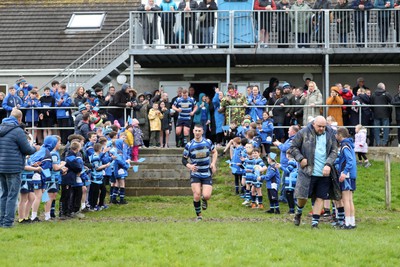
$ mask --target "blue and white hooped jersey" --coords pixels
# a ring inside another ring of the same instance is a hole
[[[189,97],[186,99],[182,98],[184,97],[178,97],[174,103],[174,107],[182,109],[182,112],[179,113],[178,120],[187,120],[187,121],[191,120],[191,118],[190,114],[193,110],[196,104],[195,100],[193,98]]]
[[[255,181],[257,178],[255,174],[254,168],[257,164],[258,165],[261,167],[265,167],[265,165],[262,159],[261,158],[253,159],[247,158],[244,162],[245,171],[245,176],[246,180]]]
[[[215,148],[213,143],[208,139],[202,138],[202,140],[198,142],[194,139],[187,143],[184,149],[183,156],[186,158],[190,159],[191,164],[195,164],[199,170],[190,173],[191,177],[203,179],[211,177],[211,172],[210,168],[211,160],[211,153]]]
[[[102,184],[103,176],[103,171],[101,170],[97,170],[102,164],[101,160],[99,156],[95,154],[92,154],[89,159],[93,166],[93,167],[91,170],[91,181],[94,183],[98,184]]]
[[[52,164],[57,164],[58,166],[61,162],[61,159],[58,151],[53,151],[49,154],[51,154]],[[51,178],[53,182],[59,182],[61,177],[61,171],[54,171],[52,167],[51,176]]]

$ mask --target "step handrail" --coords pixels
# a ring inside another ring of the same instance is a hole
[[[128,26],[128,30],[123,32],[120,36],[126,34],[127,31],[129,31],[129,19],[127,19],[120,25],[108,34],[98,42],[91,48],[80,56],[66,67],[60,72],[56,75],[51,78],[51,79],[41,86],[39,90],[42,90],[49,84],[54,80],[61,76],[67,76],[62,79],[63,82],[67,77],[68,77],[73,75],[73,71],[71,74],[70,69],[73,69],[72,66],[79,62],[83,58],[93,51],[111,36],[116,32],[120,30],[123,26]],[[76,69],[77,69],[88,62],[86,60],[84,63],[79,65]],[[104,48],[103,48],[99,51],[95,53],[97,54],[99,52],[104,50]],[[68,72],[68,75],[63,74]]]

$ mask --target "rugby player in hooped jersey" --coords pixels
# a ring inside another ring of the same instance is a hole
[[[193,203],[197,217],[196,221],[202,221],[202,216],[201,209],[206,210],[207,208],[207,201],[211,198],[212,188],[212,176],[216,171],[216,165],[218,153],[214,146],[214,144],[208,139],[203,138],[203,129],[202,125],[195,125],[193,131],[194,135],[194,139],[187,143],[184,149],[182,161],[183,165],[187,167],[190,171],[191,186],[193,194]]]

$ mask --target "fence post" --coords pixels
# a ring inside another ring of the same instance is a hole
[[[386,205],[386,209],[391,210],[391,168],[390,161],[391,155],[389,154],[385,154],[384,159],[385,157],[385,195],[386,195],[385,199]]]

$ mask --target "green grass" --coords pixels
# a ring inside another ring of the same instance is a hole
[[[213,196],[207,211],[203,213],[204,221],[200,223],[194,223],[194,214],[191,197],[162,197],[158,196],[129,198],[129,204],[124,206],[114,206],[105,211],[88,214],[84,220],[57,221],[52,223],[41,223],[30,225],[18,225],[12,229],[0,229],[0,266],[71,266],[75,265],[92,266],[259,266],[271,265],[276,266],[396,266],[400,261],[400,245],[398,241],[400,234],[400,171],[392,163],[392,211],[385,210],[385,186],[382,162],[373,162],[373,167],[368,169],[360,168],[355,195],[356,217],[358,229],[350,231],[333,230],[327,222],[322,222],[319,231],[311,231],[309,218],[305,216],[304,224],[299,227],[294,226],[290,215],[285,214],[271,216],[259,211],[254,211],[241,206],[241,199],[233,195],[233,178],[226,166],[221,166],[215,181]],[[287,210],[287,206],[280,204],[284,214]]]

